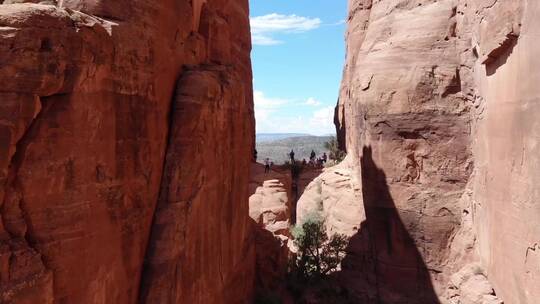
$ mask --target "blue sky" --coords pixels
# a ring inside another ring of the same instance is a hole
[[[250,6],[253,46],[252,56],[254,79],[255,108],[258,133],[307,133],[317,135],[334,133],[333,118],[333,110],[337,101],[344,60],[344,36],[347,5],[345,0],[250,0]]]

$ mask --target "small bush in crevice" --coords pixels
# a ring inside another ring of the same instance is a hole
[[[319,216],[314,214],[309,216],[306,221],[299,226],[294,227],[291,232],[294,238],[294,242],[298,250],[295,260],[293,261],[292,270],[300,280],[308,282],[313,279],[320,279],[339,269],[341,261],[345,254],[345,250],[348,244],[348,237],[341,234],[335,234],[329,237],[326,232],[325,221]]]
[[[336,138],[332,137],[330,140],[324,143],[324,146],[329,152],[328,158],[333,161],[334,161],[335,164],[340,163],[346,156],[346,152],[339,149],[339,145]]]

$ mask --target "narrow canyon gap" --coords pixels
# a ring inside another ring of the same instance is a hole
[[[536,188],[537,148],[539,127],[534,118],[540,89],[534,86],[540,76],[538,33],[539,6],[536,1],[426,0],[349,0],[347,54],[339,100],[335,113],[337,137],[349,156],[338,166],[327,169],[307,186],[296,207],[297,221],[301,222],[315,211],[325,218],[327,233],[342,233],[352,237],[341,270],[336,274],[354,302],[363,303],[536,303],[540,290],[538,256],[540,207]]]
[[[255,286],[266,279],[283,280],[283,272],[257,268],[271,251],[261,251],[248,202],[258,180],[250,175],[255,128],[250,55],[249,0],[114,0],[50,0],[46,1],[4,0],[0,7],[0,303],[251,303]],[[540,4],[535,0],[349,0],[347,54],[335,119],[340,143],[349,154],[343,163],[309,179],[294,211],[283,212],[262,246],[268,246],[295,212],[299,221],[322,203],[328,233],[341,232],[352,237],[342,269],[336,274],[352,298],[368,303],[486,303],[534,304],[540,296],[539,122],[540,78]],[[285,177],[282,184],[266,183],[277,203],[290,200],[286,190],[273,191],[288,183]]]

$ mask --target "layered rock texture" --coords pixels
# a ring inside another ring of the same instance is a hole
[[[351,237],[346,256],[336,277],[347,289],[352,300],[362,303],[534,304],[540,297],[540,157],[538,107],[540,100],[540,3],[536,0],[349,0],[347,56],[336,119],[339,141],[349,156],[340,166],[302,176],[294,185],[288,174],[263,174],[261,166],[250,165],[254,134],[248,0],[194,0],[132,1],[78,0],[48,1],[4,0],[0,12],[0,303],[246,303],[251,299],[255,283],[263,289],[278,288],[286,271],[288,231],[297,211],[300,222],[313,211],[325,215],[328,233],[341,232]]]
[[[292,179],[289,170],[265,172],[263,164],[253,164],[251,168],[250,184],[249,212],[254,224],[255,230],[256,266],[256,286],[259,291],[276,291],[284,288],[284,279],[287,273],[288,262],[290,255],[289,244],[291,222],[293,218],[292,212],[294,207],[294,200],[292,192]]]
[[[133,1],[65,0],[28,3],[40,1],[5,1],[0,7],[0,297],[0,303],[243,303],[250,298],[253,279],[254,252],[248,214],[248,178],[254,128],[252,101],[248,0],[197,0]]]
[[[363,211],[354,223],[338,205],[324,212],[338,222],[360,230],[353,237],[350,251],[342,270],[357,298],[377,303],[536,303],[539,296],[540,208],[537,191],[538,139],[539,126],[535,117],[538,113],[540,65],[538,54],[540,4],[534,0],[503,1],[499,0],[350,0],[347,39],[347,58],[336,116],[339,144],[347,149],[353,184],[351,195]],[[322,191],[322,205],[332,199]]]
[[[358,202],[361,197],[358,197],[358,189],[353,189],[356,184],[353,180],[352,171],[352,167],[346,163],[342,163],[337,166],[325,169],[316,178],[308,179],[310,182],[301,192],[300,198],[297,203],[297,216],[296,220],[299,224],[305,222],[313,212],[323,213],[326,221],[327,229],[329,234],[339,233],[351,236],[359,230],[359,224],[365,217],[363,208]],[[300,178],[304,178],[307,176],[303,173]]]

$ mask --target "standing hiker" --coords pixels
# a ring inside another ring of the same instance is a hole
[[[265,173],[269,173],[270,171],[270,160],[271,159],[267,158],[265,160]]]

